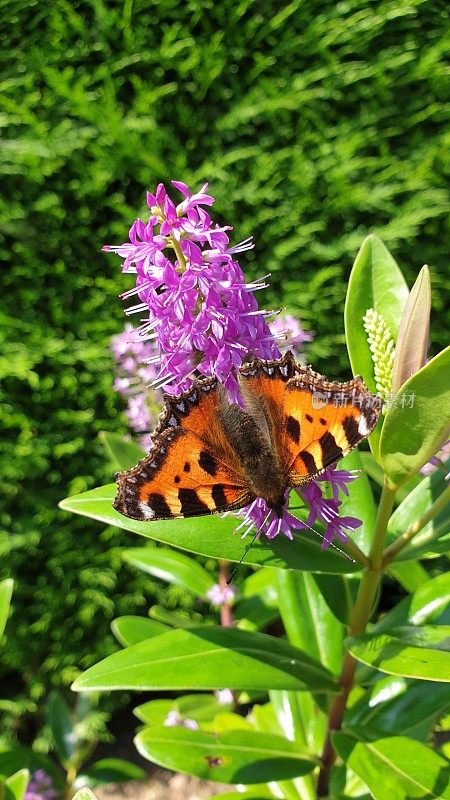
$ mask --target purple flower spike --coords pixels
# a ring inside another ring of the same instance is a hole
[[[117,253],[123,260],[123,271],[136,273],[136,286],[127,296],[136,293],[140,302],[131,307],[128,312],[148,315],[138,331],[141,342],[149,335],[153,336],[160,356],[159,369],[155,381],[167,392],[175,395],[189,388],[196,375],[215,375],[228,391],[232,401],[241,402],[236,377],[237,369],[248,352],[260,358],[272,358],[280,355],[266,320],[270,312],[259,309],[253,292],[265,285],[263,281],[247,283],[234,254],[253,248],[251,239],[230,248],[227,232],[232,228],[215,224],[203,206],[211,206],[215,200],[207,192],[207,183],[195,194],[182,182],[172,182],[184,199],[176,206],[161,183],[154,194],[148,192],[147,201],[151,214],[148,224],[136,219],[130,231],[130,243],[103,249]]]

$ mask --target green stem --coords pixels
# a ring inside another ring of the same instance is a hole
[[[171,236],[170,239],[171,244],[174,250],[180,267],[182,272],[184,272],[186,265],[186,260],[180,246],[179,242],[175,238]]]
[[[389,518],[393,507],[396,489],[385,480],[375,522],[374,531],[369,557],[369,567],[365,569],[362,575],[354,607],[351,613],[348,629],[349,636],[356,636],[362,634],[372,613],[382,569],[383,549]],[[317,794],[319,798],[328,796],[330,775],[336,757],[332,743],[332,732],[340,729],[345,711],[349,694],[352,689],[356,665],[356,661],[350,653],[346,652],[344,656],[342,669],[339,681],[341,691],[334,699],[330,709],[327,733],[321,760],[322,764],[319,775]]]
[[[389,564],[400,551],[426,526],[429,521],[441,511],[450,500],[450,485],[444,491],[434,502],[425,513],[421,515],[418,519],[407,528],[402,535],[397,538],[391,545],[384,550],[382,563],[384,567]]]

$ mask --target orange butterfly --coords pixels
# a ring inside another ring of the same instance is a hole
[[[286,489],[308,483],[367,437],[376,425],[380,411],[379,398],[370,394],[360,377],[345,383],[332,383],[311,369],[298,365],[290,352],[281,358],[269,361],[254,358],[245,362],[238,371],[239,383],[246,411],[228,402],[223,387],[213,378],[197,379],[189,390],[177,397],[165,396],[165,408],[154,436],[154,445],[149,454],[132,469],[118,474],[118,491],[113,507],[125,516],[140,520],[154,520],[203,515],[239,509],[260,497],[281,517],[284,510]]]

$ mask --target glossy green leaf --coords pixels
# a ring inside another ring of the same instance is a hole
[[[215,582],[211,574],[206,571],[203,567],[191,558],[175,550],[166,548],[135,548],[123,551],[123,558],[132,565],[162,580],[182,586],[202,597],[206,596],[207,592],[211,589]]]
[[[253,789],[249,791],[240,792],[232,792],[223,794],[213,795],[218,800],[275,800],[276,796],[271,793],[268,788],[262,787],[259,789]]]
[[[222,560],[239,561],[244,553],[245,545],[235,533],[237,519],[231,517],[209,516],[186,519],[179,519],[149,522],[141,522],[129,519],[115,511],[111,506],[117,489],[113,483],[66,499],[60,503],[60,507],[67,511],[80,514],[148,537],[181,549]],[[281,535],[270,541],[264,536],[252,546],[243,561],[248,564],[327,573],[346,573],[358,571],[360,566],[349,561],[337,551],[331,548],[322,550],[320,539],[309,533],[295,532],[293,542]]]
[[[397,264],[381,240],[372,233],[364,240],[355,260],[349,279],[344,314],[346,341],[353,375],[361,374],[370,392],[375,392],[374,369],[372,358],[363,324],[363,317],[368,309],[372,308],[382,315],[390,330],[395,341],[396,340],[401,316],[408,297],[408,287]],[[370,440],[371,448],[377,456],[381,424],[379,424],[371,435]]]
[[[419,628],[412,626],[404,626],[382,634],[368,634],[347,639],[345,643],[348,649],[356,659],[383,672],[407,677],[450,682],[450,626],[443,625],[435,626],[430,625]]]
[[[173,727],[145,728],[135,739],[136,746],[141,755],[163,767],[192,774],[203,779],[226,783],[247,783],[254,784],[286,779],[308,773],[314,769],[316,763],[308,754],[300,752],[297,745],[277,736],[245,730],[232,731],[219,734]]]
[[[235,604],[233,608],[233,614],[238,628],[248,630],[262,630],[280,617],[277,607],[266,605],[261,597],[255,595]]]
[[[371,452],[358,450],[363,469],[368,476],[380,486],[382,487],[384,483],[384,474],[383,470],[376,460]],[[416,486],[422,481],[424,476],[420,474],[413,476],[398,488],[395,495],[395,499],[396,503],[401,503]]]
[[[141,768],[135,764],[123,759],[115,758],[105,758],[95,762],[84,768],[81,774],[77,778],[77,785],[96,786],[108,783],[115,783],[136,780],[143,780],[147,777],[147,773]]]
[[[431,304],[431,288],[429,270],[425,265],[420,272],[412,288],[404,308],[399,328],[394,361],[392,379],[392,391],[397,392],[402,385],[407,380],[422,367],[426,360],[429,343],[429,331]]]
[[[76,680],[73,686],[74,691],[121,689],[151,690],[170,689],[208,689],[233,688],[243,690],[262,690],[272,688],[280,688],[326,692],[336,690],[336,684],[329,672],[312,658],[287,642],[264,634],[209,626],[173,630],[113,654],[89,669]]]
[[[6,579],[0,582],[0,638],[2,637],[8,617],[14,582],[12,579]]]
[[[413,592],[423,584],[429,580],[429,574],[419,561],[408,561],[404,562],[394,561],[389,564],[388,573],[396,580],[409,592]]]
[[[26,769],[22,769],[11,776],[5,779],[4,784],[5,789],[4,800],[24,800],[29,779],[29,771]]]
[[[414,593],[411,599],[409,610],[409,621],[414,625],[422,625],[425,623],[436,622],[441,616],[443,611],[449,607],[450,603],[450,573],[447,572],[430,579],[419,587]]]
[[[375,800],[411,800],[415,798],[425,799],[448,800],[450,796],[449,780],[450,776],[450,762],[423,744],[405,737],[390,737],[367,743],[360,742],[353,736],[340,732],[333,735],[333,744],[338,754],[357,775],[367,784]]]
[[[52,734],[55,749],[62,763],[67,766],[74,754],[77,744],[77,738],[74,729],[72,718],[71,709],[61,694],[57,691],[52,691],[49,696],[48,703],[48,719]]]
[[[400,485],[417,472],[441,447],[448,438],[450,431],[450,346],[431,360],[402,386],[396,403],[387,410],[380,439],[380,460],[385,473],[394,485]]]
[[[135,466],[145,455],[145,453],[140,446],[130,439],[125,439],[117,434],[103,431],[99,433],[99,437],[104,445],[108,453],[116,464],[118,469],[123,471],[128,470]]]
[[[313,578],[319,589],[324,600],[328,606],[335,618],[345,625],[348,625],[351,612],[355,602],[359,584],[359,577],[355,576],[314,574]]]
[[[391,544],[422,516],[430,507],[448,488],[448,481],[446,481],[447,468],[437,470],[422,480],[396,509],[389,520],[388,527],[387,544]],[[421,557],[442,553],[450,549],[450,502],[437,515],[432,518],[396,556],[394,561],[416,560]]]
[[[87,788],[83,788],[79,790],[78,790],[75,795],[74,794],[73,800],[96,800],[96,798],[92,791],[91,791]]]
[[[180,611],[171,611],[157,604],[156,604],[149,609],[149,616],[154,620],[164,625],[166,629],[175,628],[190,628],[201,622],[201,618],[199,614],[197,614],[197,620],[190,617],[186,612],[184,613]]]
[[[330,610],[312,576],[306,573],[295,572],[286,570],[278,570],[277,583],[280,615],[289,640],[294,645],[309,653],[332,672],[339,673],[341,666],[344,629]]]
[[[369,553],[376,515],[376,508],[369,479],[364,471],[360,451],[354,450],[339,462],[339,468],[359,472],[359,477],[348,486],[349,493],[347,497],[342,491],[340,495],[341,503],[339,512],[341,516],[354,516],[362,521],[362,525],[351,533],[351,538],[363,552]]]
[[[450,709],[450,693],[446,683],[423,681],[415,681],[397,676],[388,676],[378,681],[367,689],[361,698],[345,713],[345,727],[357,728],[359,732],[365,732],[361,737],[366,740],[379,738],[386,735],[405,734],[413,737],[427,739],[438,716]]]
[[[61,771],[51,759],[42,754],[37,753],[30,748],[20,745],[15,744],[13,749],[7,748],[0,748],[0,778],[6,778],[21,770],[26,768],[31,773],[36,771],[42,769],[50,775],[57,788],[61,789],[64,783]]]
[[[127,647],[150,638],[156,636],[169,630],[169,626],[159,622],[142,617],[129,615],[116,618],[111,624],[112,632],[123,647]]]
[[[396,340],[402,313],[409,294],[407,285],[397,264],[381,240],[376,235],[370,234],[363,242],[355,260],[349,279],[344,315],[347,346],[353,374],[361,374],[369,389],[374,392],[376,391],[373,375],[373,363],[363,324],[363,317],[368,309],[372,308],[382,315],[390,330],[395,341]]]

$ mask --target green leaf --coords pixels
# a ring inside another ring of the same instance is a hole
[[[134,708],[133,712],[136,717],[147,725],[158,726],[163,725],[170,711],[174,710],[174,701],[167,699],[162,699],[160,700],[156,700],[148,701]]]
[[[429,580],[429,574],[419,561],[398,562],[394,561],[389,564],[388,571],[391,576],[396,580],[409,592],[413,592],[422,585]]]
[[[336,619],[348,626],[350,617],[356,598],[359,582],[358,576],[332,575],[326,575],[314,574],[313,578],[319,589],[323,598]]]
[[[383,470],[373,456],[371,452],[358,450],[362,466],[366,474],[375,481],[378,485],[382,487],[384,483],[384,474]],[[412,477],[398,488],[395,495],[395,499],[396,503],[401,503],[416,486],[423,480],[424,476],[419,474]]]
[[[203,567],[191,558],[177,551],[166,548],[134,548],[123,551],[123,558],[134,566],[158,578],[184,587],[203,598],[215,583],[214,579]]]
[[[13,590],[14,582],[12,579],[6,579],[0,582],[0,638],[2,637],[8,617],[11,599]]]
[[[164,625],[166,629],[175,628],[189,628],[194,626],[200,622],[200,619],[194,620],[186,613],[168,610],[162,606],[156,604],[149,609],[149,616],[154,620]],[[197,619],[201,616],[197,614]]]
[[[99,520],[108,525],[113,525],[145,536],[181,549],[222,560],[239,561],[245,549],[243,543],[235,534],[237,520],[231,517],[227,518],[206,516],[197,518],[168,520],[153,522],[141,522],[124,517],[111,507],[116,491],[115,485],[111,484],[63,500],[59,506],[65,510]],[[261,566],[271,566],[308,571],[328,573],[347,573],[359,571],[360,565],[349,561],[337,551],[331,548],[323,551],[319,538],[307,533],[295,532],[292,542],[281,535],[270,541],[265,536],[255,542],[243,560],[244,563]]]
[[[345,727],[357,728],[359,732],[365,732],[361,737],[366,740],[379,738],[385,735],[406,734],[419,739],[418,732],[426,739],[433,727],[437,717],[450,708],[450,695],[447,684],[443,683],[424,681],[413,681],[400,677],[389,676],[377,681],[375,685],[368,688],[364,695],[345,713]]]
[[[125,647],[132,645],[158,635],[169,630],[169,627],[160,622],[142,617],[129,615],[116,618],[111,624],[111,628],[113,633],[121,645]]]
[[[397,264],[381,240],[371,233],[364,241],[355,260],[349,279],[344,314],[346,341],[352,370],[354,375],[360,374],[371,392],[375,392],[374,369],[372,358],[363,324],[363,317],[368,309],[372,308],[382,315],[390,329],[392,336],[396,341],[401,314],[408,297],[408,287]],[[380,426],[376,427],[369,440],[371,447],[377,457],[380,432]]]
[[[25,796],[26,791],[29,779],[29,773],[28,769],[22,769],[4,780],[5,792],[5,800],[22,800]]]
[[[78,790],[75,795],[74,794],[73,800],[96,800],[96,798],[94,794],[87,788],[83,788],[79,790]]]
[[[387,410],[380,439],[380,462],[386,474],[394,485],[400,485],[417,472],[441,447],[449,437],[450,429],[450,346],[431,360],[418,372],[403,384],[396,403]],[[403,408],[402,397],[405,401]]]
[[[214,795],[214,798],[218,800],[275,800],[275,796],[266,788],[262,787],[261,789],[253,789],[242,792],[233,792],[222,794]]]
[[[347,639],[344,644],[356,659],[383,672],[401,676],[439,681],[450,681],[450,626],[430,626],[419,628],[412,626],[401,627],[384,634],[368,634]]]
[[[264,634],[209,626],[173,630],[115,653],[89,669],[77,679],[73,685],[74,691],[124,689],[153,690],[168,689],[207,689],[232,688],[243,690],[278,688],[326,692],[337,690],[336,684],[329,672],[313,659],[287,642]]]
[[[338,673],[341,667],[344,630],[342,626],[330,610],[312,576],[306,573],[295,572],[286,570],[278,570],[277,577],[277,586],[279,598],[279,608],[284,627],[289,640],[294,645],[309,653],[332,672]]]
[[[99,437],[108,453],[116,464],[119,470],[124,471],[133,468],[141,459],[145,457],[145,453],[140,446],[131,440],[125,439],[117,434],[109,432],[101,431]]]
[[[237,730],[218,734],[175,727],[145,728],[135,739],[136,746],[141,755],[163,767],[192,774],[203,779],[226,783],[236,783],[253,784],[287,779],[308,773],[314,769],[316,763],[308,754],[300,752],[298,746],[281,737],[245,730]]]
[[[426,622],[434,622],[440,617],[442,613],[450,604],[450,573],[447,572],[435,577],[420,586],[414,593],[411,599],[409,611],[409,620],[414,625],[422,625]]]
[[[420,483],[405,499],[394,512],[389,520],[387,532],[387,544],[391,544],[419,519],[442,494],[448,487],[448,483],[445,479],[447,472],[447,467],[437,470],[423,479]],[[394,561],[416,560],[421,557],[442,553],[450,549],[450,504],[446,504],[444,508],[424,526],[420,532],[396,555]]]
[[[404,382],[419,370],[426,360],[429,343],[429,331],[431,304],[431,288],[429,271],[428,267],[424,266],[414,284],[408,298],[401,318],[396,347],[392,378],[392,391],[397,392]]]
[[[89,765],[77,778],[77,785],[83,784],[93,786],[97,786],[108,783],[123,782],[133,780],[143,780],[147,777],[147,773],[143,769],[131,762],[117,758],[104,758]]]
[[[363,521],[362,525],[352,532],[352,538],[363,552],[369,553],[374,528],[376,513],[376,508],[369,479],[364,472],[359,451],[354,450],[339,462],[339,469],[355,470],[360,473],[357,479],[349,485],[349,495],[340,494],[341,504],[339,512],[341,516],[353,516]]]
[[[62,788],[64,782],[62,774],[60,770],[51,759],[39,753],[34,752],[32,749],[21,745],[14,745],[14,749],[5,748],[0,750],[0,778],[6,778],[23,769],[26,768],[30,773],[42,769],[51,776],[57,788]]]
[[[338,754],[359,777],[367,784],[375,800],[412,800],[412,798],[446,800],[450,797],[449,781],[450,775],[450,763],[431,749],[420,743],[405,737],[390,737],[367,743],[358,742],[353,736],[340,732],[333,735],[333,744]]]
[[[67,766],[75,752],[77,744],[77,738],[75,734],[72,719],[71,709],[61,694],[57,691],[52,691],[49,696],[48,703],[48,718],[53,738],[55,749],[63,765]]]

